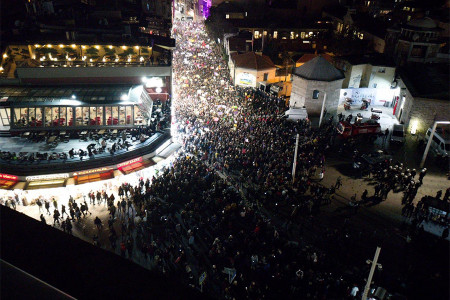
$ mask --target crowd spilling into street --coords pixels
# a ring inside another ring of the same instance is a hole
[[[208,275],[202,287],[203,291],[217,298],[234,299],[288,298],[307,299],[355,299],[361,296],[367,274],[365,261],[355,262],[348,247],[372,237],[347,226],[331,228],[312,223],[307,227],[298,228],[294,221],[300,217],[306,220],[318,213],[323,205],[329,204],[342,184],[340,176],[334,186],[325,186],[319,182],[324,177],[326,157],[333,143],[335,133],[331,122],[318,129],[312,128],[308,120],[293,122],[282,117],[287,108],[285,100],[251,88],[233,87],[227,65],[215,43],[209,39],[202,23],[175,21],[173,32],[178,45],[173,58],[174,99],[172,105],[172,123],[175,127],[176,137],[183,147],[171,166],[163,169],[157,176],[142,178],[135,184],[125,183],[94,190],[78,198],[69,195],[67,207],[51,197],[30,200],[38,206],[41,221],[59,227],[71,235],[74,226],[83,231],[86,218],[92,220],[95,227],[93,243],[164,274],[178,276],[182,282],[198,288],[201,274]],[[361,196],[355,194],[349,203],[355,207],[371,199],[386,199],[391,191],[405,193],[404,207],[409,207],[414,199],[426,173],[426,168],[418,173],[390,160],[372,168],[368,175],[375,178],[376,184],[373,198],[366,189]],[[107,208],[107,218],[91,215],[92,205]],[[277,207],[290,207],[288,218],[276,214]],[[293,170],[293,154],[298,136],[298,155]],[[20,200],[12,198],[7,203],[15,206]],[[308,235],[307,228],[313,228],[314,232]],[[443,200],[449,200],[448,189]]]

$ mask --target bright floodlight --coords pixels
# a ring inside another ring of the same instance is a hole
[[[161,93],[162,91],[163,90],[159,87],[158,87],[154,90],[158,93]]]
[[[76,99],[76,96],[74,95],[71,96],[72,99]]]
[[[129,98],[127,94],[122,94],[120,99],[123,101],[129,100],[127,99]]]

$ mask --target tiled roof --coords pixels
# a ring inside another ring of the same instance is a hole
[[[307,53],[306,53],[299,58],[296,63],[305,63],[313,59],[318,56],[319,56],[319,54]],[[333,59],[330,55],[326,54],[322,54],[320,55],[328,61],[328,62],[333,63]]]
[[[256,53],[252,52],[246,52],[248,53],[232,55],[232,59],[234,62],[235,67],[240,68],[250,69],[257,70],[264,70],[269,69],[276,68],[275,66],[269,57],[265,55],[257,55]]]
[[[301,66],[294,69],[293,74],[308,80],[325,81],[333,81],[345,78],[344,74],[330,63],[326,59],[319,55]]]

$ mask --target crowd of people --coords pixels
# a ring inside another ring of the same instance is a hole
[[[183,147],[173,164],[152,178],[141,178],[137,184],[124,183],[114,188],[105,186],[78,199],[70,196],[68,207],[58,204],[56,200],[34,199],[45,222],[44,214],[53,217],[53,225],[71,233],[74,226],[82,230],[83,219],[91,218],[89,207],[95,205],[106,206],[109,213],[106,220],[96,216],[93,222],[96,229],[94,243],[164,274],[174,275],[193,287],[197,287],[201,275],[206,273],[207,277],[202,290],[217,298],[234,299],[286,298],[317,299],[355,299],[361,296],[367,271],[362,260],[357,269],[349,263],[353,258],[347,247],[356,247],[356,241],[373,238],[344,224],[342,228],[331,228],[307,221],[325,204],[329,203],[342,184],[340,177],[334,186],[326,187],[319,183],[325,172],[325,158],[333,142],[334,130],[331,123],[314,130],[308,120],[292,122],[282,117],[287,108],[284,100],[255,89],[233,87],[227,65],[215,43],[209,39],[202,23],[175,21],[173,33],[178,44],[173,57],[174,99],[172,105],[172,123],[176,128],[176,137]],[[374,196],[386,197],[390,190],[403,189],[408,195],[406,203],[415,196],[425,174],[419,175],[419,180],[412,182],[416,174],[409,173],[405,178],[404,167],[391,163],[373,170],[378,182]],[[287,218],[276,216],[277,207],[293,207]],[[293,175],[293,155],[297,136],[299,140],[295,177]],[[300,214],[308,226],[299,228],[293,223]],[[310,239],[306,228],[313,228]],[[362,198],[369,198],[366,190]]]

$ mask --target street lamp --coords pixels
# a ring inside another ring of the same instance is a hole
[[[381,249],[380,247],[377,247],[375,255],[373,261],[369,260],[366,261],[367,264],[372,264],[368,278],[366,284],[365,288],[363,293],[362,300],[367,300],[368,293],[370,289],[370,287],[374,272],[376,267],[381,270],[382,269],[382,265],[377,263],[377,262]]]
[[[429,150],[436,130],[437,125],[440,124],[450,124],[450,121],[435,121],[429,138],[420,164],[420,168],[423,168]]]

